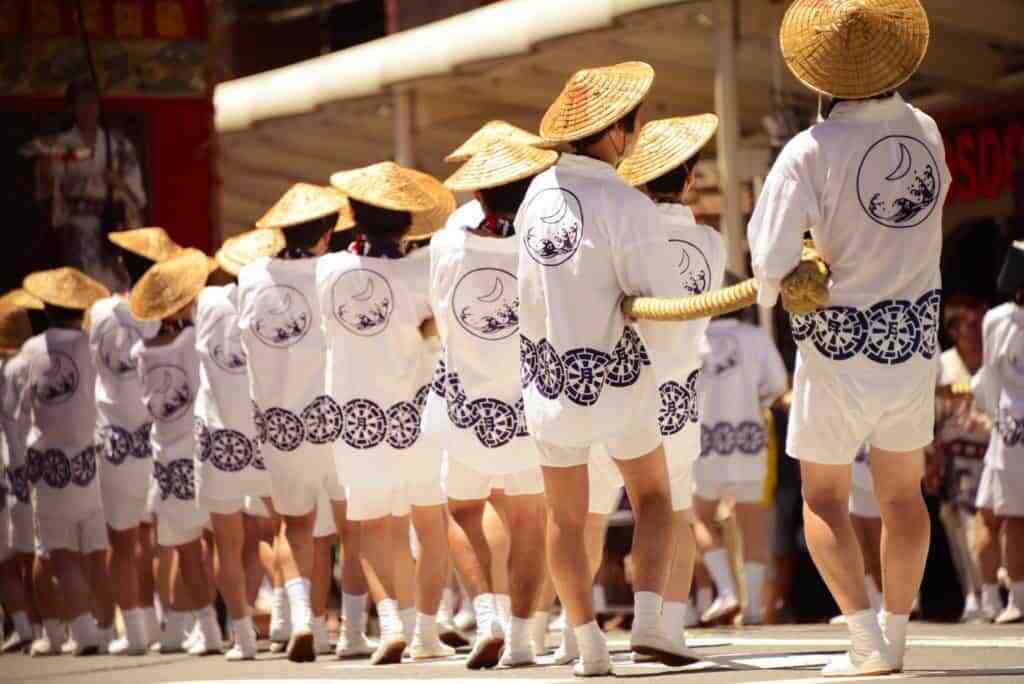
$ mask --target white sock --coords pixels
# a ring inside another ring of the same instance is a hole
[[[367,604],[367,594],[355,595],[343,593],[342,602],[342,610],[344,621],[344,629],[346,634],[361,634],[365,633],[367,612],[366,608]]]
[[[964,611],[965,613],[978,611],[980,607],[979,596],[975,593],[970,592],[965,595]]]
[[[239,619],[232,620],[231,624],[236,646],[240,648],[247,647],[254,647],[256,644],[256,634],[252,616],[250,615]]]
[[[62,627],[61,621],[56,619],[45,619],[42,624],[43,634],[52,644],[59,644],[63,642],[65,637]]]
[[[398,605],[396,600],[392,599],[384,599],[377,604],[377,611],[380,622],[380,630],[382,635],[387,636],[396,636],[401,635],[403,631],[401,622],[398,616]]]
[[[442,597],[439,606],[437,616],[438,622],[449,622],[453,616],[457,598],[456,594],[450,587],[445,587],[442,592]]]
[[[662,613],[661,618],[664,631],[667,637],[674,641],[680,638],[684,638],[684,634],[686,617],[686,602],[678,601],[664,601],[662,607]]]
[[[852,652],[862,657],[866,657],[873,652],[883,650],[883,639],[877,615],[873,610],[867,609],[847,616],[847,624],[852,644]]]
[[[763,589],[766,572],[766,568],[765,564],[757,562],[748,562],[744,564],[744,573],[746,581],[748,605],[747,608],[747,614],[759,623],[762,617],[763,609],[762,603],[763,599]]]
[[[567,624],[566,625],[562,632],[562,650],[568,655],[573,656],[577,656],[579,652],[579,648],[575,630]]]
[[[696,605],[698,614],[703,614],[711,604],[713,595],[711,589],[707,587],[702,587],[697,590],[697,598]]]
[[[32,639],[40,639],[43,635],[43,627],[41,623],[33,623],[32,628],[33,632],[32,633]]]
[[[520,651],[532,651],[532,644],[530,640],[530,634],[531,620],[528,618],[519,618],[511,615],[509,623],[509,627],[508,640],[506,648],[513,652]]]
[[[735,598],[737,594],[737,589],[732,575],[727,552],[724,548],[717,548],[704,554],[704,563],[716,587],[719,596],[725,598]]]
[[[196,612],[197,623],[200,631],[208,646],[213,646],[223,638],[218,620],[216,611],[212,605],[208,605]]]
[[[503,631],[507,632],[511,615],[511,599],[509,594],[494,594],[497,607],[497,616],[500,622],[501,627]]]
[[[305,578],[297,578],[287,581],[285,585],[290,611],[290,617],[293,630],[298,631],[310,629],[312,618],[312,612],[310,600],[310,581]]]
[[[71,635],[79,645],[93,645],[97,643],[97,628],[95,620],[91,613],[86,613],[73,620],[70,624],[70,629]]]
[[[33,629],[26,612],[19,611],[11,615],[11,619],[15,630],[22,641],[31,640],[33,637]]]
[[[639,591],[634,594],[634,615],[633,632],[654,631],[658,630],[663,600],[661,596],[653,592],[645,591]]]
[[[884,610],[879,615],[879,622],[890,651],[890,655],[895,658],[901,660],[905,651],[907,627],[910,615],[896,615]]]
[[[158,625],[163,622],[165,615],[165,608],[162,604],[158,593],[154,592],[152,606],[156,617],[156,621]]]
[[[869,574],[865,576],[865,588],[868,595],[869,601],[872,608],[876,613],[881,610],[883,599],[883,595],[872,576]]]
[[[609,658],[607,642],[596,621],[593,620],[585,624],[574,628],[576,638],[581,659],[586,662],[592,662],[604,660]]]
[[[1010,589],[1009,602],[1020,610],[1024,610],[1024,581],[1015,581],[1011,583]]]
[[[500,624],[500,620],[496,620],[497,605],[494,594],[486,593],[488,594],[481,594],[474,598],[471,605],[476,616],[477,624],[477,633],[485,637],[503,634]]]
[[[407,643],[411,643],[413,637],[415,632],[417,616],[415,606],[398,610],[398,615],[401,625],[402,632]]]
[[[1002,601],[998,584],[984,584],[982,588],[982,606],[985,611],[992,613],[997,613],[1002,611]]]
[[[432,641],[437,640],[437,626],[436,615],[429,615],[417,612],[415,620],[415,634],[419,636],[421,640]]]
[[[530,628],[531,635],[530,637],[535,646],[535,651],[537,655],[541,655],[546,649],[547,634],[550,615],[548,611],[536,611],[532,616]]]
[[[277,621],[290,619],[289,611],[288,594],[283,586],[272,589],[271,612],[272,620]]]
[[[147,643],[145,629],[144,614],[142,609],[132,609],[121,612],[125,630],[125,637],[130,644],[135,645],[143,645]]]
[[[146,644],[153,643],[159,639],[160,629],[160,622],[157,614],[156,605],[141,608],[142,616],[144,640]]]

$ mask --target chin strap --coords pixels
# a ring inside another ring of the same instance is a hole
[[[756,279],[748,279],[736,285],[700,295],[678,298],[626,297],[622,303],[622,309],[626,316],[635,319],[655,321],[686,321],[721,316],[753,305],[757,302],[758,285]],[[790,313],[798,315],[809,313],[828,304],[828,283],[830,269],[808,240],[804,246],[801,262],[796,269],[784,278],[781,285],[782,306]]]

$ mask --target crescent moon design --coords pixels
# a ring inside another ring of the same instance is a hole
[[[163,381],[159,387],[155,390],[154,394],[166,394],[170,392],[172,388],[172,379],[170,371],[164,371],[163,376]]]
[[[885,178],[889,181],[897,181],[907,176],[911,169],[912,156],[909,150],[905,144],[901,142],[898,144],[900,151],[900,158],[899,163],[895,169]]]
[[[279,306],[268,309],[268,313],[275,316],[287,313],[291,307],[291,294],[282,294],[278,303]]]
[[[690,258],[688,253],[686,249],[682,247],[681,252],[681,257],[678,266],[681,272],[685,272],[689,270],[690,264]]]
[[[560,202],[561,206],[553,213],[547,216],[540,217],[540,220],[544,222],[544,223],[555,224],[561,223],[568,211],[568,204],[563,200]]]
[[[493,303],[498,301],[503,296],[504,290],[503,284],[500,278],[496,277],[491,292],[486,295],[477,298],[479,302],[488,303]]]
[[[372,278],[368,278],[365,286],[362,292],[359,293],[352,296],[352,300],[363,302],[372,299],[374,291],[374,283]]]

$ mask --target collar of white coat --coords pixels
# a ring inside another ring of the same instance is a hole
[[[678,203],[667,202],[656,204],[658,211],[664,216],[669,217],[675,221],[681,223],[688,225],[696,225],[697,223],[694,213],[690,207]]]
[[[901,96],[897,93],[890,97],[883,99],[853,100],[843,101],[836,104],[827,120],[832,121],[878,121],[887,120],[895,117],[905,110],[906,104]]]
[[[563,153],[560,157],[555,168],[590,176],[612,178],[619,182],[624,183],[618,175],[614,167],[606,162],[601,160],[581,155],[569,153]]]

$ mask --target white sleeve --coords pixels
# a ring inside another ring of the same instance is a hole
[[[778,297],[781,281],[799,264],[804,232],[819,222],[820,211],[805,163],[798,150],[806,145],[799,136],[784,149],[768,176],[748,226],[747,235],[750,248],[754,276],[759,284],[758,303],[765,307],[773,307]]]
[[[992,368],[984,366],[971,378],[971,390],[973,394],[975,407],[993,419],[998,418],[998,404],[1000,392],[1000,388],[997,375]]]
[[[765,331],[757,328],[758,335],[761,339],[760,377],[758,383],[758,394],[762,407],[767,408],[780,396],[785,392],[788,386],[788,375],[782,357],[774,343]]]
[[[140,209],[148,204],[141,169],[135,149],[130,140],[119,134],[115,137],[112,133],[112,140],[117,147],[117,152],[119,156],[120,170],[129,190],[138,204]]]

